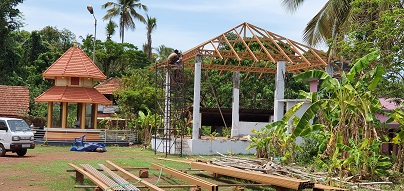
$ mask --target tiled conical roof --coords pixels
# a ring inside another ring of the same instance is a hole
[[[43,73],[43,78],[54,79],[59,76],[68,77],[79,77],[92,78],[96,80],[103,80],[107,78],[100,70],[91,60],[80,48],[76,47],[72,47],[68,50],[57,60]]]
[[[53,86],[53,87],[49,89],[36,98],[35,97],[35,102],[64,102],[87,103],[94,103],[98,104],[111,105],[112,103],[105,96],[100,93],[94,88],[77,87],[59,86]]]

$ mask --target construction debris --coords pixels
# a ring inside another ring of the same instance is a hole
[[[307,172],[310,171],[302,167],[296,166],[282,166],[279,159],[274,159],[270,160],[266,159],[262,159],[244,158],[224,155],[219,152],[220,157],[210,159],[209,164],[225,167],[235,168],[256,173],[275,175],[281,177],[286,177],[299,179],[304,180],[310,180],[316,183],[314,186],[324,188],[324,190],[328,190],[329,186],[322,185],[317,183],[325,184],[330,181],[338,183],[342,183],[342,185],[348,186],[352,188],[365,188],[371,190],[381,190],[377,188],[370,187],[370,185],[388,185],[394,189],[394,184],[391,182],[378,182],[362,183],[348,182],[349,178],[342,179],[338,178],[331,177],[327,177],[327,173],[321,172]]]

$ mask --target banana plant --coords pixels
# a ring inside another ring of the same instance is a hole
[[[363,57],[354,64],[348,73],[342,72],[340,80],[334,78],[324,71],[316,70],[307,71],[295,77],[297,81],[313,78],[319,79],[322,83],[320,87],[319,93],[313,92],[305,96],[311,100],[311,104],[303,115],[295,128],[292,136],[295,137],[304,135],[316,130],[311,124],[312,119],[317,116],[320,110],[328,123],[327,126],[323,126],[332,133],[328,143],[327,148],[324,154],[331,157],[336,150],[337,138],[337,134],[341,132],[343,144],[348,145],[349,137],[353,135],[358,137],[361,130],[369,137],[373,134],[368,133],[371,129],[369,125],[375,119],[374,112],[381,107],[380,103],[376,97],[372,95],[371,91],[382,78],[385,70],[381,67],[377,67],[371,70],[357,79],[354,78],[372,63],[379,55],[379,51],[376,50]],[[318,96],[322,93],[322,97]],[[347,157],[345,153],[343,157]]]
[[[404,170],[404,113],[402,109],[400,108],[396,108],[392,114],[390,114],[390,118],[385,122],[388,123],[395,121],[400,125],[399,128],[398,133],[396,133],[396,136],[392,139],[392,143],[393,143],[399,146],[399,149],[397,155],[393,153],[393,160],[394,162],[393,169],[399,172],[403,172]]]
[[[300,109],[304,102],[300,102],[295,105],[287,111],[281,120],[269,124],[260,131],[252,130],[252,133],[257,135],[251,138],[252,142],[246,149],[256,148],[258,156],[273,157],[280,158],[285,162],[294,160],[294,150],[300,148],[295,142],[296,140],[292,138],[292,133],[288,132],[288,128],[293,129],[293,123],[295,124],[299,121],[299,118],[295,116],[293,118],[293,114]],[[292,124],[290,122],[292,120]]]

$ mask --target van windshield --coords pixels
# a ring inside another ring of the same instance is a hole
[[[31,130],[29,126],[28,126],[24,120],[8,120],[7,122],[9,127],[11,130],[12,131],[29,131]]]

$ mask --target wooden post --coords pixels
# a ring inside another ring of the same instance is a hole
[[[149,176],[148,170],[139,170],[139,178],[148,178]]]
[[[48,110],[47,123],[47,127],[50,128],[52,127],[52,123],[53,107],[53,102],[48,102]]]
[[[81,129],[85,129],[86,119],[86,103],[81,103],[81,111],[80,116],[81,114],[79,121],[80,119],[80,127]]]
[[[67,126],[67,121],[68,113],[67,111],[68,107],[68,103],[66,102],[62,102],[62,114],[61,119],[62,117],[61,124],[62,128],[66,128]]]
[[[91,126],[93,129],[97,129],[98,123],[97,119],[98,109],[98,104],[94,103],[93,103],[91,107]]]
[[[84,175],[78,171],[76,171],[76,182],[78,182],[82,184],[84,181]]]

